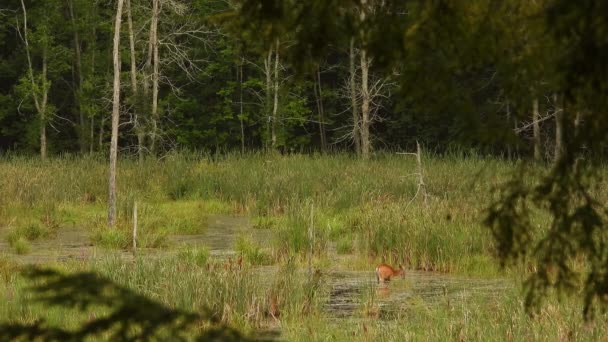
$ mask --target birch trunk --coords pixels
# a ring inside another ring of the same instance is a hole
[[[118,131],[120,111],[120,72],[121,68],[120,61],[120,34],[123,6],[124,0],[118,0],[114,29],[113,46],[113,64],[114,68],[113,89],[112,132],[111,138],[110,155],[109,188],[108,215],[108,223],[110,227],[114,227],[116,219],[116,204],[117,200],[116,187],[117,156],[118,142]]]

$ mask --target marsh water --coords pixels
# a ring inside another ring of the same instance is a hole
[[[373,302],[377,317],[389,319],[408,307],[421,305],[429,307],[441,305],[457,305],[472,299],[489,302],[499,296],[508,285],[505,281],[498,279],[467,278],[432,272],[407,271],[404,278],[399,277],[387,284],[377,284],[373,270],[375,265],[370,265],[369,270],[352,271],[340,266],[345,262],[337,262],[335,267],[324,272],[324,283],[329,297],[324,307],[329,316],[336,320],[355,317],[361,314],[363,303]],[[208,218],[208,226],[204,233],[195,235],[175,235],[169,237],[170,249],[143,249],[138,252],[150,257],[162,258],[182,247],[205,246],[210,252],[211,256],[218,258],[226,258],[234,254],[234,243],[239,236],[245,235],[262,245],[267,245],[272,236],[269,230],[253,229],[247,218],[215,215]],[[31,252],[24,255],[18,255],[11,251],[5,237],[7,229],[0,229],[0,254],[7,254],[20,262],[36,264],[50,262],[74,260],[87,260],[109,255],[118,256],[129,259],[134,257],[130,251],[111,251],[93,246],[90,241],[89,233],[76,227],[60,228],[52,239],[32,242]],[[337,259],[349,257],[332,255]]]

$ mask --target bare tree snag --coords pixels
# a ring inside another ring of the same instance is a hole
[[[114,227],[116,219],[116,205],[117,199],[116,182],[117,160],[118,138],[118,133],[120,110],[120,72],[121,68],[120,59],[120,34],[123,6],[124,0],[118,0],[115,21],[113,43],[113,64],[114,68],[113,91],[112,130],[110,152],[109,190],[108,213],[108,223],[110,227]]]
[[[423,202],[426,206],[428,202],[428,195],[426,189],[426,185],[424,181],[423,169],[422,160],[422,150],[420,145],[418,141],[416,143],[417,150],[416,153],[397,153],[404,155],[411,155],[416,157],[417,165],[417,173],[413,174],[418,177],[418,184],[416,193],[408,203],[407,206],[409,206],[417,197],[421,192],[423,197]]]

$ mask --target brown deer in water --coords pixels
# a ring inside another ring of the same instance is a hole
[[[405,275],[405,271],[404,268],[400,265],[399,264],[399,269],[395,269],[393,268],[389,265],[382,263],[377,266],[375,270],[376,274],[377,282],[380,283],[380,281],[385,282],[390,281],[391,277],[401,275],[403,279]]]

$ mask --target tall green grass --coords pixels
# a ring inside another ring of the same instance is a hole
[[[309,249],[310,205],[314,206],[315,256],[323,257],[328,247],[335,244],[340,253],[353,253],[379,261],[402,262],[411,268],[449,272],[496,273],[492,263],[493,245],[486,229],[481,225],[485,207],[493,198],[492,189],[508,179],[515,167],[513,163],[474,155],[423,156],[424,179],[427,185],[428,201],[424,203],[421,196],[413,199],[417,192],[416,160],[407,156],[386,154],[369,161],[358,160],[349,155],[294,155],[264,154],[212,156],[184,153],[171,154],[160,160],[148,159],[142,163],[129,159],[120,159],[118,180],[119,220],[125,228],[121,233],[98,233],[94,240],[103,245],[120,247],[129,244],[128,235],[134,200],[140,203],[140,222],[142,234],[149,234],[152,245],[162,245],[163,234],[196,234],[204,231],[207,216],[215,213],[249,215],[259,228],[270,228],[276,237],[272,246],[276,257],[305,256]],[[0,227],[25,218],[30,211],[39,217],[49,211],[59,224],[70,224],[96,231],[90,222],[104,222],[107,197],[107,161],[97,156],[81,158],[61,157],[42,163],[36,159],[11,156],[0,160],[0,190],[4,196],[0,205]]]

